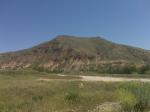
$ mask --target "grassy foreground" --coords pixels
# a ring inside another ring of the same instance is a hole
[[[42,77],[46,78],[55,79],[62,79],[58,76],[55,76],[55,74],[44,74],[36,72],[25,71],[23,72],[0,72],[0,112],[101,112],[95,109],[100,105],[111,103],[115,103],[122,108],[117,112],[148,112],[150,109],[150,83],[125,82],[123,83],[119,82],[113,83],[115,82],[90,82],[72,81],[68,81],[76,77],[65,77],[66,80],[39,81],[38,79]],[[103,111],[102,112],[107,112],[109,111]],[[113,112],[113,110],[109,112]]]

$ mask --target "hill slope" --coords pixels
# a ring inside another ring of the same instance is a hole
[[[43,43],[32,48],[15,52],[0,54],[0,68],[3,69],[19,69],[32,68],[41,70],[42,69],[50,71],[55,71],[60,72],[64,71],[68,72],[73,71],[95,71],[104,72],[112,70],[115,68],[119,69],[122,73],[122,68],[125,69],[130,68],[134,69],[138,67],[145,66],[150,64],[150,52],[142,49],[123,45],[117,44],[106,40],[100,37],[86,38],[75,37],[73,36],[61,35],[50,41]]]

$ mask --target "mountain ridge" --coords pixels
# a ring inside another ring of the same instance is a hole
[[[59,35],[55,36],[55,37],[51,39],[37,44],[30,47],[24,48],[17,50],[13,50],[0,52],[0,56],[1,55],[9,53],[13,53],[25,50],[29,49],[33,47],[38,46],[40,45],[48,42],[58,38],[58,39],[62,37],[66,37],[67,38],[68,37],[69,39],[69,37],[86,39],[86,38],[91,39],[89,38],[93,39],[96,38],[94,39],[98,38],[96,39],[102,39],[110,42],[116,44],[130,47],[136,48],[147,51],[148,52],[150,52],[150,50],[148,49],[143,48],[138,46],[129,45],[127,44],[114,42],[106,39],[100,36],[84,36],[78,37],[80,36],[66,35]]]
[[[4,53],[0,54],[0,68],[3,69],[18,69],[35,68],[42,69],[50,71],[61,71],[59,72],[66,71],[68,72],[73,71],[100,71],[104,69],[104,68],[108,69],[117,68],[120,66],[124,68],[128,66],[138,68],[136,67],[148,65],[150,64],[150,52],[147,50],[130,46],[115,43],[102,38],[98,36],[96,37],[81,38],[81,37],[65,35],[60,35],[55,38],[49,41],[40,44],[31,48],[18,51],[14,52]]]

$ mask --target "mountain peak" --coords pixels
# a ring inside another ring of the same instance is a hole
[[[105,40],[103,38],[99,36],[90,37],[86,36],[88,37],[84,36],[82,37],[70,35],[58,35],[58,37],[57,35],[55,39],[101,39]]]

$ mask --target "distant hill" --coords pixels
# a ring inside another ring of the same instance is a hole
[[[149,66],[150,62],[150,51],[139,48],[123,45],[111,42],[100,37],[92,37],[84,38],[72,36],[65,35],[61,35],[54,38],[54,39],[36,46],[29,49],[27,49],[15,52],[12,52],[0,54],[0,69],[35,69],[40,71],[57,72],[77,72],[92,71],[102,73],[128,73],[133,72],[138,70],[136,69],[148,69],[145,67]]]

